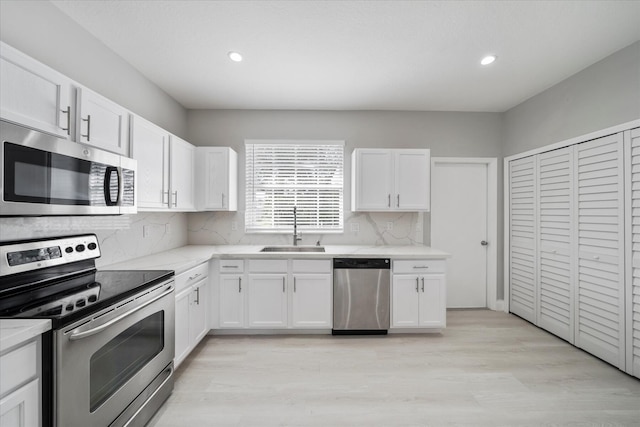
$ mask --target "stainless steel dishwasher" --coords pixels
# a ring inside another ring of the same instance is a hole
[[[390,324],[390,260],[379,258],[334,258],[333,263],[334,272],[333,313],[333,335],[362,334],[386,334]]]

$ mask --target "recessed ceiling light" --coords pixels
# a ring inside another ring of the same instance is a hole
[[[497,56],[493,55],[489,55],[487,56],[486,56],[480,61],[481,65],[488,65],[494,62],[497,58]]]
[[[228,56],[232,61],[237,62],[241,62],[242,60],[243,59],[241,54],[237,52],[233,51],[229,51],[231,52],[228,52]]]

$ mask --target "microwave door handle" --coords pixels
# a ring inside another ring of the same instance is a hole
[[[106,206],[117,206],[119,201],[120,195],[121,177],[120,172],[117,167],[111,166],[107,167],[105,172],[104,187],[104,194],[105,202]],[[118,183],[117,181],[118,189],[116,199],[115,201],[111,199],[111,192],[110,192],[112,172],[115,172],[117,177]]]

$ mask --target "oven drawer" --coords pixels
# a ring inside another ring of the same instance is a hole
[[[208,276],[209,270],[209,262],[205,262],[199,265],[176,276],[175,277],[175,282],[176,294],[199,281]]]

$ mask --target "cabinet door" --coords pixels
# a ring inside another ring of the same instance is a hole
[[[392,202],[392,165],[391,150],[383,149],[355,149],[353,155],[352,174],[355,185],[352,196],[352,210],[374,211],[378,210],[383,211],[391,210]]]
[[[129,154],[128,134],[129,130],[129,113],[126,109],[94,92],[84,88],[77,88],[78,102],[77,141],[126,156]]]
[[[538,212],[539,226],[538,257],[538,269],[537,273],[539,282],[538,297],[538,326],[543,328],[568,341],[573,343],[574,318],[573,301],[573,259],[572,255],[573,233],[573,146],[539,154],[538,180],[539,184]]]
[[[195,147],[187,142],[175,136],[171,136],[171,149],[170,160],[171,170],[170,174],[171,178],[171,208],[182,210],[195,210],[194,199],[194,161]]]
[[[293,276],[292,317],[292,326],[296,328],[331,328],[332,324],[332,282],[330,274],[299,274]]]
[[[4,119],[14,122],[64,138],[70,138],[73,124],[72,89],[71,80],[41,63],[27,56],[4,43],[0,43],[0,116]]]
[[[25,427],[36,427],[40,426],[40,422],[39,379],[34,380],[13,392],[0,400],[0,426]]]
[[[228,159],[227,154],[224,149],[220,148],[211,149],[205,148],[197,148],[197,156],[198,163],[202,164],[201,180],[198,184],[204,186],[199,196],[202,198],[201,205],[203,209],[212,210],[221,210],[228,206],[228,192],[227,190],[229,177],[228,174]]]
[[[207,303],[209,296],[209,286],[208,279],[206,279],[193,286],[193,290],[190,295],[191,300],[190,307],[190,342],[192,347],[198,344],[203,337],[207,334],[209,330],[207,320],[208,305]]]
[[[628,250],[627,279],[627,372],[640,378],[640,128],[637,128],[628,133],[630,138],[627,149],[628,181],[627,191],[629,204],[627,211],[629,215],[628,222],[630,231],[626,235],[632,237],[627,245]]]
[[[287,326],[287,307],[286,278],[286,274],[249,274],[249,327],[262,328],[282,328]]]
[[[221,328],[241,328],[245,326],[244,315],[244,306],[245,284],[241,275],[229,275],[225,274],[220,276],[219,287],[220,285],[220,297],[219,301],[220,325]]]
[[[536,187],[536,158],[532,156],[509,162],[509,167],[510,249],[510,278],[510,311],[515,314],[537,325],[536,316],[537,309],[536,264],[536,236],[537,230],[536,207],[537,194]]]
[[[430,150],[398,150],[394,152],[394,183],[395,189],[392,201],[392,205],[397,210],[420,211],[426,211],[430,210]]]
[[[420,277],[420,290],[419,294],[420,306],[419,323],[420,327],[438,328],[442,328],[446,327],[446,290],[445,275],[429,274]]]
[[[133,116],[131,126],[132,157],[137,160],[137,180],[138,208],[157,210],[167,209],[169,202],[169,134],[161,128],[137,116]]]
[[[623,179],[622,157],[623,151],[622,134],[617,134],[576,145],[575,151],[577,174],[576,188],[578,259],[577,264],[576,326],[575,337],[576,345],[612,364],[621,368],[625,366],[624,315],[624,279],[623,275],[624,257],[624,238]]]
[[[419,327],[420,304],[419,291],[419,277],[414,275],[402,275],[394,274],[392,277],[392,319],[391,326],[396,328]]]
[[[174,363],[176,368],[186,357],[190,350],[190,335],[189,322],[191,300],[190,296],[192,292],[191,286],[176,295],[175,310],[175,352]]]

